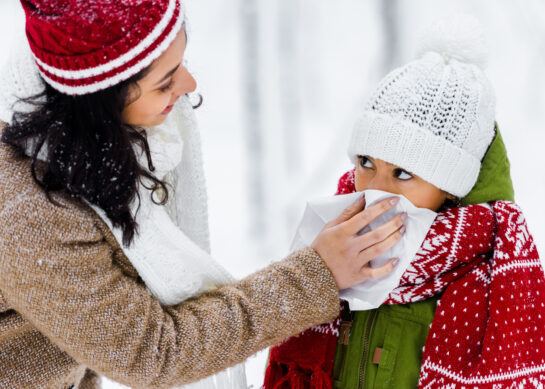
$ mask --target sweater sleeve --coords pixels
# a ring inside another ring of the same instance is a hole
[[[302,250],[275,264],[240,281],[203,294],[175,306],[163,306],[148,293],[144,284],[126,273],[113,259],[115,251],[99,228],[100,221],[90,210],[72,206],[55,207],[41,197],[37,199],[20,200],[2,207],[0,214],[0,288],[7,304],[18,312],[53,343],[77,361],[106,376],[132,387],[160,388],[189,383],[241,362],[256,352],[313,325],[332,320],[338,313],[338,293],[332,275],[321,258],[311,249]]]

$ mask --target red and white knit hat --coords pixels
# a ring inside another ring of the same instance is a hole
[[[184,20],[184,11],[180,0],[95,0],[91,1],[77,0],[21,0],[26,16],[26,34],[35,60],[42,76],[48,84],[61,92],[71,95],[83,95],[105,89],[129,78],[148,66],[168,48],[182,27]]]

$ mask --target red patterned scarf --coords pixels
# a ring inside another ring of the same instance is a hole
[[[453,388],[542,388],[545,381],[545,278],[541,262],[521,209],[511,202],[498,201],[491,204],[491,209],[479,205],[450,209],[438,215],[415,258],[400,280],[400,284],[389,296],[383,304],[400,304],[420,301],[443,292],[425,344],[419,384],[420,388],[448,387]],[[265,389],[305,388],[328,389],[332,387],[333,360],[341,322],[339,318],[333,322],[314,327],[272,348],[264,385]],[[349,172],[341,178],[337,194],[354,193],[353,173]]]

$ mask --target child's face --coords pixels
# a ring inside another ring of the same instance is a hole
[[[374,189],[402,195],[408,199],[416,206],[420,208],[425,208],[436,211],[441,207],[447,198],[453,197],[419,177],[412,174],[394,165],[379,159],[374,159],[368,156],[359,156],[355,172],[355,184],[357,192],[369,189]]]

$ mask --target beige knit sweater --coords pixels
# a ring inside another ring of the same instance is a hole
[[[54,206],[32,179],[28,159],[18,156],[10,147],[0,143],[0,388],[66,388],[72,385],[83,389],[100,387],[99,373],[129,386],[139,388],[159,388],[185,384],[239,363],[256,352],[312,325],[332,320],[338,313],[338,292],[330,272],[321,258],[312,249],[305,249],[241,281],[204,294],[175,306],[163,306],[150,295],[104,222],[87,206],[64,193],[53,196],[63,207]]]

